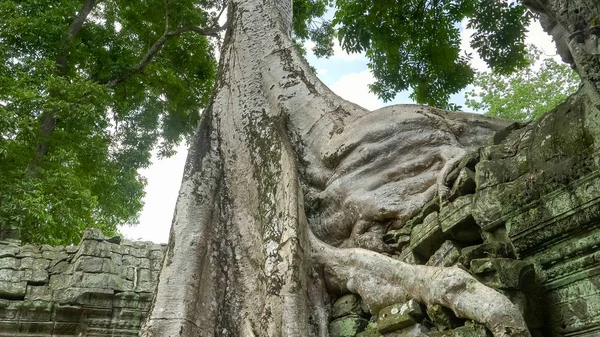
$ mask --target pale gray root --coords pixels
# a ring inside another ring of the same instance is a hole
[[[449,308],[459,317],[472,319],[483,324],[493,333],[494,337],[531,337],[526,324],[518,308],[503,295],[479,282],[467,272],[456,267],[442,268],[407,264],[371,251],[358,248],[341,249],[332,247],[311,236],[310,240],[315,264],[322,266],[329,286],[344,291],[349,291],[360,295],[372,312],[376,313],[383,307],[413,298],[429,306],[438,304]]]

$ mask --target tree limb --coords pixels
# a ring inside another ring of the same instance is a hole
[[[227,22],[225,25],[217,27],[205,28],[195,27],[197,26],[180,27],[172,31],[164,33],[148,50],[138,63],[122,76],[107,82],[106,86],[110,88],[114,88],[145,69],[147,65],[151,62],[155,55],[161,51],[165,43],[170,39],[181,35],[187,32],[192,32],[206,36],[218,37],[218,33],[226,29],[227,27]]]

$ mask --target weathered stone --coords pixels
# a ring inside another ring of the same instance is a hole
[[[456,196],[460,196],[467,195],[475,193],[476,187],[475,177],[475,173],[470,169],[464,166],[459,172],[458,176],[455,181],[452,188],[452,195]]]
[[[356,337],[384,337],[379,332],[377,328],[377,324],[374,322],[369,322],[365,330],[357,334]]]
[[[18,280],[14,282],[6,281],[0,281],[0,298],[7,299],[15,299],[24,298],[26,293],[27,285],[26,281]]]
[[[410,245],[411,250],[425,257],[431,256],[439,247],[443,241],[443,234],[438,219],[438,212],[433,212],[424,219],[422,224],[417,225],[412,229]]]
[[[456,199],[455,201],[446,204],[441,207],[439,214],[440,225],[442,232],[448,234],[458,241],[467,243],[481,241],[480,228],[475,221],[471,213],[472,195],[466,195]]]
[[[26,245],[22,246],[18,255],[20,257],[41,257],[41,251],[38,246],[32,245]]]
[[[90,240],[103,241],[109,239],[103,234],[102,230],[94,228],[88,228],[84,233],[82,240],[83,241]]]
[[[70,257],[71,256],[64,251],[65,250],[62,250],[58,251],[42,251],[42,257],[46,259],[51,260],[55,263],[59,261],[64,260]]]
[[[335,319],[339,317],[351,315],[362,315],[363,313],[361,306],[361,301],[360,297],[354,294],[348,294],[339,298],[333,303],[331,311],[331,317]]]
[[[488,337],[486,329],[481,325],[477,324],[467,325],[451,330],[440,332],[429,332],[426,336],[433,337]]]
[[[0,269],[18,269],[20,266],[20,259],[13,257],[2,257],[4,258],[0,258]]]
[[[74,271],[79,271],[91,273],[101,273],[103,270],[103,265],[106,258],[102,258],[91,256],[83,256],[76,260],[74,264]]]
[[[23,271],[21,270],[1,269],[0,270],[0,281],[11,282],[18,282],[22,281],[23,277]]]
[[[429,329],[422,325],[417,323],[415,325],[405,328],[391,332],[386,333],[382,336],[384,337],[422,337],[425,333],[429,332]]]
[[[48,283],[49,273],[44,269],[25,269],[24,271],[23,269],[22,280],[26,281],[30,284],[37,285]]]
[[[500,258],[485,258],[481,259],[473,259],[470,264],[470,269],[473,274],[481,276],[482,281],[486,284],[497,289],[512,290],[524,289],[534,285],[535,273],[533,266],[529,263],[520,260]]]
[[[451,329],[456,327],[459,325],[459,321],[451,310],[442,306],[438,304],[436,304],[427,308],[427,314],[438,331],[443,331]]]
[[[13,257],[17,256],[20,250],[20,248],[19,247],[11,246],[0,246],[0,258],[7,257]]]
[[[511,246],[503,242],[496,241],[492,241],[492,242],[466,247],[461,250],[460,256],[458,261],[466,266],[470,265],[471,260],[475,259],[491,257],[512,258],[516,258]]]
[[[421,316],[422,312],[419,303],[412,299],[407,302],[395,304],[381,309],[378,314],[377,326],[380,333],[384,333],[408,327],[415,324]]]
[[[81,287],[116,290],[121,291],[133,291],[133,283],[127,280],[123,279],[117,275],[109,274],[83,273],[80,284]]]
[[[439,266],[448,267],[454,265],[458,259],[460,255],[461,246],[454,241],[450,240],[446,240],[441,246],[431,257],[427,262],[426,265],[431,266]]]
[[[329,337],[354,337],[366,327],[368,323],[368,321],[358,316],[344,316],[346,317],[339,318],[333,321],[329,325]]]
[[[24,269],[31,269],[35,270],[42,269],[46,269],[49,267],[50,261],[46,260],[46,259],[30,257],[25,257],[21,259],[21,268]]]
[[[45,301],[52,301],[53,297],[53,291],[50,287],[46,286],[36,286],[28,285],[26,291],[25,300],[30,301],[38,300]]]
[[[418,255],[414,252],[412,250],[409,246],[405,246],[399,256],[397,256],[397,259],[401,261],[409,264],[418,265],[423,264],[425,261],[422,257]]]

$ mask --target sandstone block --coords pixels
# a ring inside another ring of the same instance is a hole
[[[341,297],[334,302],[332,306],[331,315],[333,319],[337,318],[350,315],[362,315],[361,303],[360,297],[354,294],[348,294]]]
[[[368,323],[366,320],[358,316],[344,316],[346,317],[339,318],[333,321],[329,325],[329,337],[354,337],[366,327]]]
[[[422,316],[422,312],[419,303],[412,299],[407,302],[395,304],[384,308],[379,312],[377,324],[380,333],[384,333],[405,328],[416,324],[417,320]]]

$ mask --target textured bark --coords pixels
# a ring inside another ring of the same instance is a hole
[[[590,87],[594,101],[600,101],[600,3],[596,0],[525,0],[524,2],[531,10],[540,15],[542,26],[553,38],[563,61],[571,65],[580,75],[585,85]]]
[[[480,284],[464,271],[409,265],[378,254],[377,227],[399,226],[435,195],[443,197],[445,176],[466,151],[475,147],[495,131],[507,125],[507,121],[413,105],[390,107],[371,112],[337,97],[314,76],[292,46],[288,35],[291,19],[291,0],[233,0],[229,9],[229,27],[221,56],[219,77],[211,108],[205,114],[190,152],[174,217],[167,256],[162,270],[154,304],[140,336],[328,336],[328,291],[340,290],[359,293],[374,311],[387,304],[415,297],[428,304],[438,303],[453,309],[457,315],[483,322],[497,337],[530,336],[516,307],[501,294]]]

